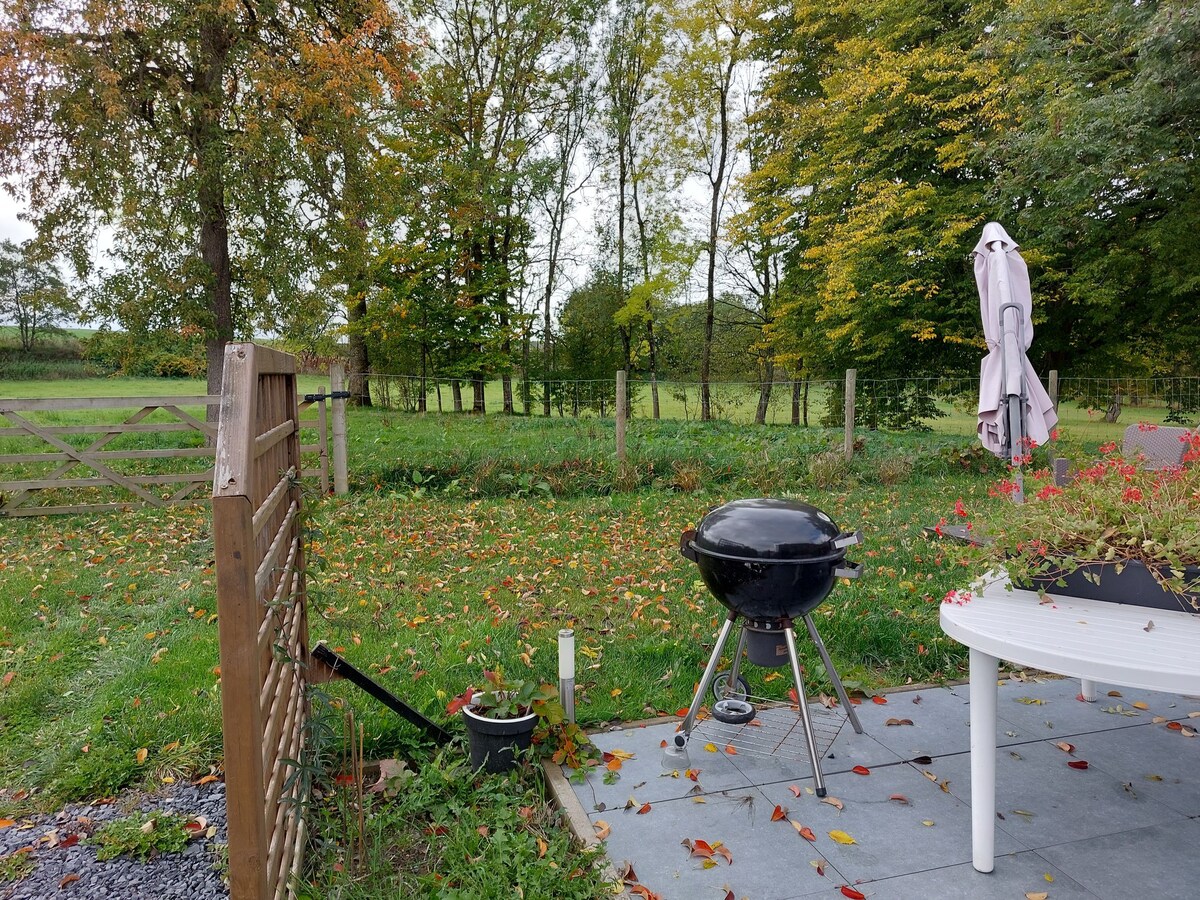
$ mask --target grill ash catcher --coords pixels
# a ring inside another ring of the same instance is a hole
[[[861,532],[844,532],[822,511],[802,502],[766,498],[735,500],[709,511],[696,528],[681,535],[681,555],[696,563],[709,590],[729,611],[681,728],[665,751],[664,764],[686,763],[686,749],[706,695],[711,688],[715,700],[710,711],[711,719],[730,727],[742,726],[741,735],[757,716],[746,680],[740,675],[743,655],[751,662],[764,667],[789,666],[794,683],[806,754],[811,761],[816,795],[826,796],[821,766],[818,748],[797,651],[795,623],[802,621],[822,660],[845,714],[857,734],[863,730],[811,615],[832,590],[838,578],[858,578],[861,567],[845,559],[847,548],[861,542]],[[740,626],[732,664],[728,672],[716,671],[736,624]],[[777,746],[786,740],[792,729],[785,727]],[[777,740],[777,732],[766,739]]]

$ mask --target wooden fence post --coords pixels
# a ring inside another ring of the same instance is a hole
[[[616,454],[619,463],[623,465],[626,459],[626,420],[627,416],[626,389],[626,370],[618,370],[616,374],[616,420],[615,424],[616,440]]]
[[[845,376],[845,402],[844,409],[845,423],[844,454],[847,462],[853,458],[854,446],[855,402],[856,369],[847,369]]]
[[[334,490],[337,495],[348,494],[348,468],[346,434],[346,401],[342,399],[332,399]],[[343,391],[344,375],[343,366],[339,363],[332,363],[330,372],[331,390],[335,396]]]

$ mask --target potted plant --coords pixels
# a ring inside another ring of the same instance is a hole
[[[1153,470],[1120,455],[1114,443],[1101,446],[1101,458],[1077,472],[1066,484],[1056,484],[1049,469],[1036,469],[1025,476],[1025,503],[998,502],[977,522],[960,499],[955,507],[955,520],[986,539],[965,544],[963,552],[984,571],[1004,569],[1013,585],[1048,592],[1200,614],[1200,431],[1191,431],[1182,439],[1187,443],[1182,465]],[[996,498],[1008,499],[1017,484],[1007,477],[989,492]],[[936,530],[948,529],[950,523],[944,518]]]
[[[483,766],[488,773],[499,773],[516,767],[518,753],[532,746],[534,731],[540,721],[562,722],[562,708],[558,701],[558,690],[552,685],[530,680],[508,680],[499,671],[484,671],[485,685],[483,689],[470,688],[449,702],[447,709],[448,714],[461,713],[466,727],[471,763],[476,768]]]

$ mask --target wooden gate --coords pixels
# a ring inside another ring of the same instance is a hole
[[[303,781],[292,761],[302,760],[307,712],[306,679],[308,652],[295,358],[263,347],[245,343],[229,345],[226,351],[213,482],[213,514],[216,557],[231,900],[275,900],[292,896],[293,875],[299,871],[305,839]]]

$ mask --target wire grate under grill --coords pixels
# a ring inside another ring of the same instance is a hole
[[[728,725],[708,716],[692,732],[692,741],[711,742],[720,748],[730,745],[739,753],[770,757],[778,759],[811,762],[798,709],[791,705],[771,705],[779,703],[766,698],[750,696],[745,698],[757,707],[757,715],[751,723],[740,725]],[[818,756],[825,756],[837,738],[847,718],[840,712],[810,704],[809,709]]]

